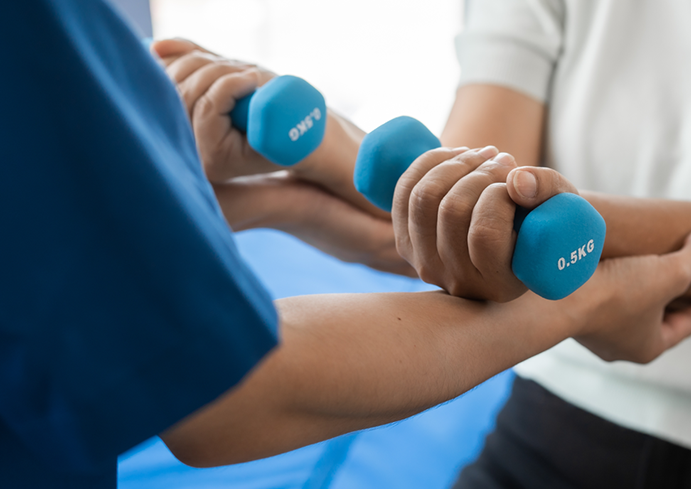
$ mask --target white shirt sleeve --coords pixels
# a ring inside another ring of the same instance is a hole
[[[456,50],[461,69],[460,86],[479,83],[500,85],[517,90],[543,102],[547,100],[552,74],[561,51],[563,37],[565,9],[563,0],[466,0],[465,29],[456,37]]]

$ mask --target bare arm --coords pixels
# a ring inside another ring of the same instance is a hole
[[[491,144],[514,156],[519,166],[537,166],[540,162],[540,153],[543,143],[545,108],[543,104],[534,99],[509,88],[493,85],[478,85],[460,87],[442,137],[442,142],[448,147],[483,147]],[[607,224],[607,236],[602,258],[664,253],[679,249],[685,237],[691,230],[691,202],[624,197],[584,191],[580,193],[603,215]],[[553,189],[544,189],[544,193],[552,193]]]
[[[688,288],[691,278],[691,241],[679,252],[667,255],[606,260],[586,286],[560,302],[550,302],[528,293],[517,300],[503,304],[469,301],[440,293],[339,295],[292,298],[277,302],[281,317],[282,344],[237,387],[161,435],[174,454],[184,462],[196,466],[212,466],[240,462],[273,455],[352,431],[398,420],[459,395],[497,373],[572,336],[606,360],[649,361],[691,333],[691,311],[665,315],[665,305]]]
[[[278,302],[281,318],[282,344],[241,386],[163,437],[175,455],[190,465],[209,466],[241,462],[276,454],[352,431],[399,420],[458,395],[523,358],[548,347],[567,336],[568,325],[563,321],[538,339],[533,321],[493,322],[493,306],[465,301],[439,293],[375,294],[312,296],[286,299]],[[500,330],[522,332],[526,342],[507,342]],[[481,362],[485,351],[494,350],[491,362]]]
[[[545,301],[529,293],[518,300],[505,304],[470,302],[441,293],[328,295],[291,298],[277,302],[281,317],[282,344],[238,386],[207,407],[185,419],[162,435],[172,452],[184,462],[196,466],[211,466],[242,462],[272,455],[352,431],[398,420],[455,397],[501,371],[574,335],[608,360],[623,358],[647,362],[691,332],[691,314],[663,317],[664,304],[691,282],[691,245],[680,252],[662,257],[631,258],[607,262],[582,291],[560,302]]]
[[[369,213],[337,197],[317,186],[293,176],[286,172],[238,178],[225,183],[214,185],[216,196],[228,223],[236,231],[257,228],[270,228],[287,232],[307,243],[346,262],[361,263],[375,269],[407,276],[416,276],[415,270],[397,253],[391,220],[376,218]]]
[[[686,236],[691,230],[691,202],[657,199],[648,199],[609,195],[595,192],[582,191],[581,195],[587,199],[605,218],[607,225],[607,236],[602,258],[648,254],[660,254],[679,249],[682,245]]]
[[[511,89],[495,85],[485,85],[479,84],[460,87],[457,92],[456,99],[441,137],[442,145],[449,147],[460,147],[481,148],[492,144],[502,151],[513,154],[519,166],[538,166],[540,159],[545,109],[542,103],[528,96]]]
[[[153,43],[152,48],[160,56],[168,74],[177,86],[188,112],[207,177],[214,183],[223,183],[235,177],[285,170],[282,166],[275,165],[253,150],[244,136],[234,128],[228,115],[236,101],[273,78],[275,74],[267,70],[245,62],[226,59],[208,51],[189,41],[174,39]],[[296,176],[319,185],[348,202],[378,218],[390,220],[390,215],[371,204],[366,198],[356,191],[353,181],[353,171],[358,150],[365,132],[329,108],[327,116],[326,129],[323,141],[315,151],[290,169]]]
[[[648,199],[619,196],[584,191],[580,194],[591,203],[605,219],[607,226],[607,232],[602,258],[665,253],[679,249],[683,245],[685,237],[691,230],[691,202],[660,199]],[[691,288],[682,297],[670,304],[670,308],[682,308],[691,306]]]

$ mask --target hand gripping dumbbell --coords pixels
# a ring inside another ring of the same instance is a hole
[[[230,113],[232,125],[247,136],[248,142],[253,149],[273,163],[284,166],[291,166],[301,161],[309,155],[321,144],[325,132],[327,116],[325,100],[321,93],[303,79],[288,74],[274,78],[250,94],[238,100]],[[148,49],[153,42],[152,38],[144,38],[141,43]]]
[[[247,135],[248,142],[252,148],[273,163],[284,166],[292,166],[304,159],[320,145],[324,137],[327,116],[325,100],[321,93],[303,79],[288,74],[274,78],[251,94],[239,99],[230,114],[233,126]]]
[[[562,193],[551,198],[531,211],[517,206],[514,222],[517,237],[512,260],[512,272],[531,290],[544,298],[554,300],[562,299],[576,290],[588,280],[596,270],[603,248],[606,230],[605,222],[598,212],[582,197],[569,193]],[[354,176],[355,187],[374,204],[386,211],[391,211],[395,186],[402,174],[423,153],[441,146],[440,141],[421,122],[409,117],[399,117],[388,122],[368,134],[363,140],[357,158]]]

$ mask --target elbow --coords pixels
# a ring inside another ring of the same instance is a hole
[[[193,468],[211,468],[247,462],[261,457],[253,456],[241,449],[234,443],[228,439],[221,440],[211,437],[188,436],[183,432],[177,432],[169,431],[160,435],[162,440],[175,458],[182,463]]]
[[[167,433],[159,435],[171,453],[177,460],[186,465],[193,468],[211,468],[232,463],[231,461],[221,462],[214,460],[212,454],[207,453],[208,449],[208,444],[186,437],[182,434],[176,433]]]

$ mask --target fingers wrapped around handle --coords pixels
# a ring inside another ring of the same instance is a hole
[[[519,296],[527,289],[511,272],[511,255],[515,238],[513,223],[515,205],[508,195],[505,182],[508,175],[516,166],[513,157],[505,153],[499,154],[495,147],[488,147],[481,150],[451,149],[441,148],[427,152],[415,161],[399,180],[394,197],[393,218],[399,253],[413,265],[423,280],[442,287],[451,294],[467,298],[507,301]]]

